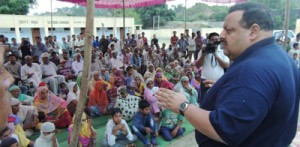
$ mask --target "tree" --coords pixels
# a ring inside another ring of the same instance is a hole
[[[36,4],[36,0],[0,0],[0,14],[9,14],[22,15],[26,15],[29,11],[29,10],[32,6]]]
[[[140,14],[140,15],[142,23],[144,28],[152,27],[153,21],[153,17],[158,15],[159,17],[160,15],[160,21],[159,23],[162,27],[167,21],[171,21],[174,20],[175,16],[175,14],[173,10],[169,9],[168,8],[166,4],[162,4],[164,5],[148,6],[150,7],[139,8],[135,10]]]
[[[67,7],[57,8],[53,13],[54,16],[86,16],[86,7],[85,7],[77,5],[72,7]],[[123,10],[121,9],[105,9],[97,8],[96,10],[95,8],[94,15],[96,17],[123,17]],[[135,21],[135,24],[142,24],[140,16],[135,10],[136,9],[125,9],[126,18],[127,17],[134,17]],[[42,13],[34,14],[35,15],[51,15],[51,12],[44,12],[46,13]]]

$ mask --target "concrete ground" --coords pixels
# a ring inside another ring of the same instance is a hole
[[[195,139],[195,135],[194,131],[189,134],[173,142],[169,145],[166,147],[196,147],[198,146]]]

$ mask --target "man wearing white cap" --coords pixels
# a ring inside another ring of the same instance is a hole
[[[10,102],[11,107],[12,109],[12,113],[20,118],[20,124],[23,128],[24,132],[25,130],[26,137],[30,137],[32,135],[33,131],[32,129],[35,128],[38,122],[38,113],[37,109],[33,106],[31,106],[21,105],[19,100],[15,98],[12,98]]]
[[[81,59],[81,57],[80,53],[77,53],[75,56],[76,62],[75,60],[72,64],[72,69],[75,73],[76,77],[81,71],[82,73],[84,63]]]
[[[41,68],[43,81],[44,81],[49,84],[49,87],[52,92],[56,95],[58,94],[58,84],[62,82],[65,82],[65,77],[62,75],[57,75],[57,67],[53,62],[49,61],[49,55],[46,51],[45,53],[43,53],[41,57],[42,57],[42,62],[40,66]]]
[[[34,146],[37,147],[57,147],[59,146],[57,140],[57,139],[55,135],[55,125],[53,123],[49,122],[46,122],[42,124],[39,138],[36,140]]]
[[[41,73],[41,69],[39,65],[40,64],[34,63],[32,63],[32,57],[30,56],[26,56],[24,57],[26,64],[21,67],[21,79],[27,83],[32,84],[35,89],[37,89],[38,85],[41,81],[41,77],[42,77]]]

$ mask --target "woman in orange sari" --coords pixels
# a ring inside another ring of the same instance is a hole
[[[43,112],[46,116],[47,121],[52,122],[54,123],[56,127],[61,128],[63,128],[67,127],[71,124],[72,120],[71,116],[66,107],[67,105],[66,101],[61,98],[58,97],[52,93],[49,93],[49,91],[47,87],[46,86],[42,86],[40,87],[39,87],[35,95],[34,101],[34,105],[38,110],[39,112]]]
[[[107,95],[105,90],[104,85],[102,81],[97,81],[95,84],[93,91],[91,92],[89,96],[88,107],[90,115],[90,116],[95,117],[102,115],[100,114],[105,114],[107,113],[108,101]]]

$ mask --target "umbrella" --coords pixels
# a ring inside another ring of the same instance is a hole
[[[123,9],[123,26],[124,32],[122,36],[122,40],[124,44],[125,34],[125,8],[133,8],[144,7],[149,6],[163,4],[167,2],[165,1],[175,1],[173,0],[95,0],[94,2],[95,8],[99,8],[114,9]],[[74,3],[83,6],[87,6],[87,0],[58,0],[58,1]]]
[[[247,0],[201,0],[202,2],[211,3],[216,3],[225,4],[234,3],[238,3],[247,2]]]
[[[98,8],[118,9],[124,8],[133,8],[149,6],[154,5],[163,4],[168,0],[126,0],[95,0],[95,7]],[[85,6],[87,5],[87,1],[85,0],[59,0],[59,1],[75,3],[80,5]],[[124,1],[124,3],[122,2]]]

